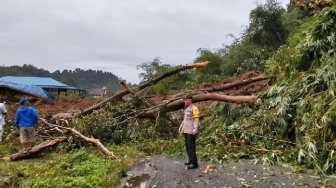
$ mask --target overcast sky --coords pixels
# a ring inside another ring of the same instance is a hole
[[[29,64],[52,72],[56,70],[72,70],[76,68],[108,71],[125,80],[132,83],[139,83],[138,76],[140,72],[136,66],[160,56],[162,63],[176,65],[184,65],[192,62],[197,56],[196,52],[198,48],[216,49],[221,47],[223,43],[228,44],[232,41],[226,35],[233,34],[238,37],[248,24],[250,11],[256,7],[256,3],[264,4],[266,0],[139,0],[23,0],[0,0],[0,64],[5,66]],[[283,6],[289,3],[289,0],[281,0]]]

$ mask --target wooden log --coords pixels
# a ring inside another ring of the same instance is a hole
[[[67,137],[63,136],[64,137],[59,137],[52,140],[48,140],[39,144],[39,145],[34,146],[30,151],[26,153],[20,152],[13,154],[12,154],[9,156],[4,157],[0,158],[1,160],[10,161],[15,161],[17,160],[26,158],[31,156],[35,154],[40,152],[46,148],[57,145],[58,144],[67,140]]]
[[[272,77],[268,77],[261,76],[257,77],[256,77],[243,80],[239,80],[229,83],[217,86],[200,89],[200,91],[206,91],[210,92],[217,91],[221,91],[233,88],[234,87],[236,87],[246,85],[252,83],[258,82],[264,80],[270,79]]]
[[[124,90],[118,92],[114,95],[102,101],[97,104],[86,109],[82,111],[79,115],[85,115],[91,113],[91,112],[100,108],[109,102],[122,97],[132,92],[132,91],[136,92],[146,88],[150,86],[155,84],[161,80],[177,73],[188,69],[203,67],[207,66],[209,62],[207,61],[205,62],[196,63],[192,64],[183,66],[179,66],[171,71],[165,73],[140,85],[136,87],[132,88],[128,88]]]
[[[216,101],[222,101],[236,103],[248,103],[254,105],[255,103],[256,96],[253,95],[249,96],[235,96],[223,95],[215,93],[203,93],[205,94],[201,94],[195,95],[193,97],[193,101],[194,103],[211,100]],[[184,108],[184,101],[183,99],[179,99],[168,103],[164,103],[160,105],[158,105],[154,108],[151,108],[140,114],[138,117],[143,118],[155,118],[159,112],[160,114],[168,112],[178,110]]]

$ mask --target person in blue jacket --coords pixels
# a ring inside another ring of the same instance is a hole
[[[36,111],[30,104],[27,98],[22,98],[19,102],[21,106],[16,112],[15,118],[14,121],[14,125],[18,128],[20,128],[19,133],[20,131],[20,139],[23,149],[23,153],[27,153],[32,148],[34,143],[36,139],[36,133],[35,126],[38,122],[38,116]]]

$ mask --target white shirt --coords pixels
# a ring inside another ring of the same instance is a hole
[[[3,113],[7,113],[7,111],[3,103],[0,103],[0,126],[4,125],[5,123],[5,118],[3,114]]]
[[[194,134],[196,134],[198,130],[199,122],[199,118],[200,116],[198,108],[193,104],[190,104],[184,111],[184,118],[182,127],[183,133]]]

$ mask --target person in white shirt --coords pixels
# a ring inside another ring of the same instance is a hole
[[[2,140],[4,130],[3,127],[5,124],[5,116],[7,113],[6,107],[5,107],[4,103],[0,103],[0,143]]]

